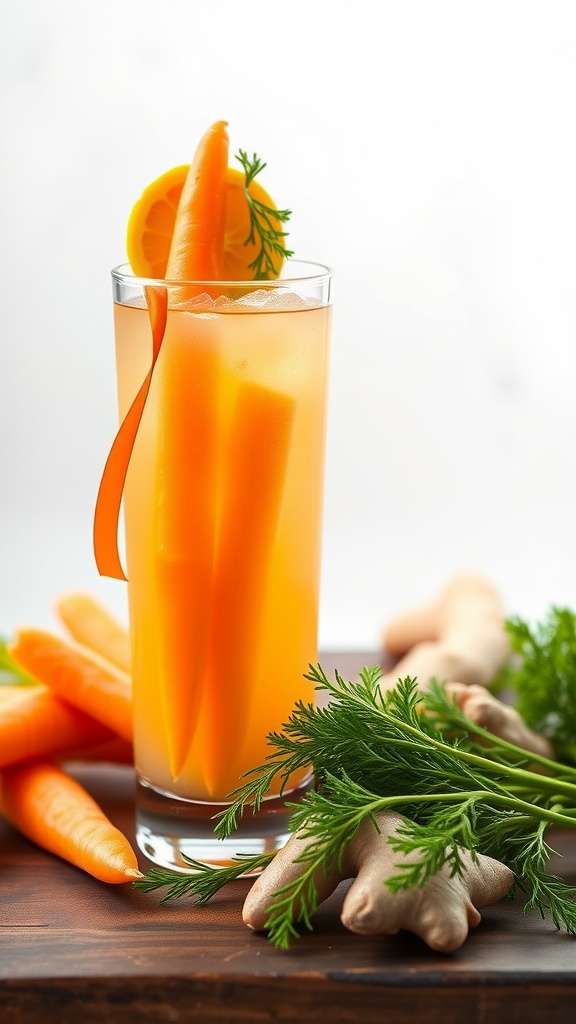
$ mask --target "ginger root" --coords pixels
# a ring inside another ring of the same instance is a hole
[[[471,927],[475,927],[481,920],[479,910],[501,899],[512,886],[513,874],[507,866],[481,854],[476,864],[465,850],[462,854],[465,866],[463,877],[450,877],[450,870],[446,865],[420,889],[408,889],[393,894],[385,884],[386,878],[395,874],[398,856],[387,841],[403,820],[397,813],[387,811],[376,817],[380,831],[376,830],[371,820],[366,819],[347,848],[341,870],[336,870],[328,876],[319,871],[315,881],[319,902],[325,900],[345,878],[354,879],[342,905],[341,919],[346,928],[357,934],[395,934],[402,929],[418,935],[431,948],[440,952],[452,952],[463,944]],[[243,920],[252,929],[263,930],[276,890],[297,879],[306,869],[306,864],[297,861],[309,841],[294,835],[255,882],[244,903]]]
[[[476,575],[461,575],[451,580],[433,605],[402,615],[388,625],[382,638],[385,650],[399,659],[393,669],[380,679],[382,690],[393,688],[400,677],[416,677],[420,689],[424,691],[434,677],[447,686],[468,718],[500,737],[533,752],[552,756],[548,742],[532,732],[514,709],[495,699],[485,688],[511,655],[505,628],[505,612],[499,596],[488,581]],[[436,951],[449,952],[461,947],[470,929],[480,922],[479,910],[501,899],[512,885],[513,873],[501,863],[481,854],[475,862],[465,850],[462,855],[465,866],[463,875],[452,877],[446,865],[420,889],[407,889],[393,894],[385,883],[396,871],[398,856],[387,841],[403,819],[390,811],[378,817],[379,833],[369,819],[364,821],[344,854],[342,868],[327,877],[320,871],[314,879],[319,903],[326,899],[344,878],[355,878],[342,905],[341,920],[348,929],[359,934],[394,934],[401,929],[412,931]],[[296,861],[310,841],[295,834],[256,881],[245,901],[243,915],[246,925],[257,930],[264,929],[275,891],[299,878],[307,866]]]
[[[387,674],[382,681],[383,688],[394,686],[398,679],[408,675],[417,677],[419,686],[423,690],[433,677],[443,681],[458,681],[466,684],[487,685],[510,656],[510,645],[504,629],[505,613],[499,597],[492,585],[482,577],[474,575],[460,575],[450,581],[435,604],[424,609],[406,613],[390,623],[384,632],[383,641],[385,650],[395,656],[401,656],[393,671]]]
[[[487,580],[477,575],[460,575],[450,581],[435,604],[406,613],[389,623],[383,635],[384,648],[393,655],[403,655],[393,669],[380,681],[383,689],[393,687],[399,679],[408,675],[417,678],[419,688],[424,690],[433,677],[447,684],[447,691],[455,696],[462,711],[471,721],[485,728],[493,734],[530,752],[553,759],[554,753],[548,740],[532,731],[514,708],[502,703],[485,689],[510,656],[510,645],[504,628],[505,612],[497,592]]]
[[[454,682],[446,684],[445,688],[448,694],[456,698],[460,710],[473,722],[487,730],[494,735],[527,751],[553,760],[555,755],[551,745],[547,739],[530,728],[514,707],[504,704],[481,686],[473,685],[468,686]]]

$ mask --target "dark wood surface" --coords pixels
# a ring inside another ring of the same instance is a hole
[[[186,901],[160,906],[157,894],[140,895],[127,886],[108,887],[31,845],[0,820],[0,1024],[140,1024],[144,1022],[199,1022],[261,1024],[293,1021],[338,1024],[417,1021],[421,1024],[534,1024],[543,1021],[566,1024],[576,1018],[576,941],[536,915],[522,916],[519,904],[505,901],[482,912],[482,922],[459,951],[447,956],[434,953],[410,933],[378,938],[351,936],[338,921],[345,883],[317,912],[315,932],[304,935],[288,953],[275,950],[262,935],[250,933],[241,922],[241,907],[250,882],[240,880],[202,909]],[[120,827],[133,837],[133,775],[130,769],[107,767],[78,769],[77,774]],[[559,854],[553,868],[576,886],[576,836],[559,834],[553,837]],[[324,656],[323,664],[352,675],[367,658],[351,654]]]

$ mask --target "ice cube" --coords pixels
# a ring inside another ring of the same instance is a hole
[[[302,297],[291,291],[275,287],[271,289],[258,289],[238,299],[235,305],[260,310],[264,308],[271,311],[292,311],[307,308],[312,304]]]
[[[178,308],[179,310],[198,313],[199,312],[213,312],[216,302],[208,293],[202,293],[200,294],[186,298],[174,303],[174,308]]]

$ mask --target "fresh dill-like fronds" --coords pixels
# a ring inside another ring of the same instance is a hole
[[[533,627],[519,617],[512,617],[505,623],[514,656],[498,675],[491,686],[494,691],[512,689],[515,706],[529,726],[549,740],[559,759],[576,765],[576,613],[568,608],[552,606],[544,620]]]
[[[255,280],[265,280],[277,277],[276,266],[278,261],[274,261],[274,255],[287,259],[293,255],[293,251],[286,249],[285,242],[288,232],[279,230],[277,224],[286,224],[292,213],[287,209],[279,210],[264,203],[253,196],[250,192],[250,184],[267,165],[254,153],[250,159],[246,151],[240,149],[236,156],[244,171],[245,178],[244,191],[250,213],[250,230],[244,244],[259,244],[259,249],[255,258],[248,266],[253,270]]]
[[[560,778],[564,775],[576,781],[576,770],[571,765],[560,763],[533,752],[529,752],[495,735],[485,728],[469,719],[461,709],[455,696],[449,696],[444,687],[438,680],[432,679],[423,699],[425,711],[437,728],[454,739],[458,739],[458,745],[485,755],[488,752],[491,759],[519,767],[537,765],[545,772],[551,772]]]
[[[162,903],[184,896],[193,897],[198,905],[206,903],[225,885],[244,875],[251,874],[266,866],[275,856],[274,851],[252,856],[240,856],[232,858],[235,863],[225,866],[213,866],[182,855],[191,873],[158,867],[150,869],[144,876],[133,883],[133,888],[146,893],[162,888],[167,889],[161,899]]]
[[[290,805],[290,829],[308,841],[299,857],[302,869],[297,878],[277,891],[266,924],[271,942],[286,949],[302,926],[310,928],[318,900],[314,878],[341,869],[346,850],[361,824],[369,819],[377,830],[377,816],[390,809],[399,813],[404,821],[390,842],[398,857],[396,874],[384,881],[394,891],[421,886],[445,865],[454,876],[464,872],[463,849],[474,858],[484,853],[508,865],[514,871],[518,887],[527,893],[526,910],[535,907],[543,914],[550,913],[556,925],[576,934],[575,890],[545,869],[551,853],[544,839],[550,825],[576,829],[576,771],[540,757],[542,771],[531,771],[526,752],[488,734],[491,746],[470,745],[466,730],[471,726],[438,684],[428,699],[419,694],[416,679],[406,678],[385,694],[379,687],[379,668],[365,668],[356,682],[347,682],[337,673],[329,680],[321,666],[311,667],[308,677],[331,698],[324,708],[298,702],[281,732],[269,735],[271,753],[266,763],[250,772],[245,783],[235,793],[233,802],[216,823],[216,833],[223,838],[235,830],[240,816],[258,809],[273,784],[284,782],[295,768],[310,767],[317,784],[299,803]],[[192,876],[190,886],[205,899],[229,880],[229,869],[207,869],[205,883]]]

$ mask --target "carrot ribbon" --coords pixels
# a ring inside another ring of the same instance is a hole
[[[168,301],[167,288],[145,287],[145,294],[152,332],[152,359],[150,368],[117,433],[109,453],[100,482],[95,508],[93,532],[93,544],[96,563],[100,575],[126,581],[126,576],[123,569],[118,548],[118,534],[121,505],[129,463],[149,391],[153,373],[166,329]]]

